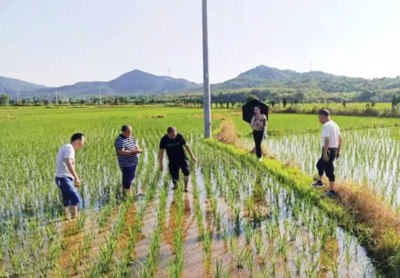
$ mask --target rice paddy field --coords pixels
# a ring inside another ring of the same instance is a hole
[[[341,127],[344,142],[341,157],[336,164],[336,175],[342,179],[362,184],[372,189],[383,197],[393,207],[400,213],[400,128],[399,130],[400,120],[396,119],[335,116],[331,118]],[[285,161],[292,161],[302,170],[312,176],[317,175],[315,166],[321,155],[320,136],[321,127],[316,116],[308,115],[296,115],[305,119],[302,123],[295,121],[287,125],[291,127],[289,130],[281,129],[281,122],[275,121],[273,114],[270,124],[270,130],[271,136],[264,143],[268,150],[280,160]],[[250,146],[254,144],[253,140],[248,134],[244,134],[242,141],[245,146]],[[236,118],[237,125],[244,129],[246,124]],[[289,121],[290,115],[279,115],[280,120],[285,119]],[[280,126],[276,130],[275,125]],[[281,136],[272,136],[277,134]]]
[[[312,200],[271,174],[251,155],[236,155],[203,138],[202,109],[150,107],[146,108],[70,108],[0,109],[0,258],[0,277],[384,277],[358,237],[342,228],[335,218],[315,206]],[[337,172],[340,177],[366,183],[384,195],[393,207],[399,208],[399,192],[398,145],[400,136],[395,119],[347,117],[334,117],[344,130],[345,145]],[[282,160],[293,159],[306,174],[313,175],[313,168],[319,152],[319,124],[316,116],[279,114],[270,116],[268,149]],[[79,190],[83,200],[78,219],[63,221],[61,195],[54,181],[54,170],[57,151],[76,132],[83,132],[86,137],[86,147],[76,152],[77,172],[83,182]],[[173,192],[168,172],[159,172],[157,157],[159,141],[170,125],[176,126],[192,147],[199,162],[192,166],[192,176],[188,193],[183,193],[183,185]],[[114,149],[114,142],[123,123],[132,125],[134,135],[144,152],[141,156],[133,196],[126,198],[121,197],[121,176]],[[232,118],[241,134],[244,144],[252,144],[246,136],[250,131],[249,127],[229,110],[218,110],[212,128],[217,129],[223,116]]]

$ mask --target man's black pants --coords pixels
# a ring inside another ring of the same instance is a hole
[[[254,130],[253,132],[253,136],[255,143],[256,153],[258,158],[261,158],[262,154],[261,144],[264,136],[264,131],[258,131]]]
[[[177,184],[179,180],[179,173],[180,169],[181,171],[185,177],[190,175],[190,165],[188,160],[184,159],[178,161],[172,162],[169,163],[169,170],[172,180],[174,184]]]
[[[319,176],[323,176],[325,172],[325,174],[328,178],[330,182],[334,182],[335,180],[334,168],[334,164],[333,164],[337,156],[337,148],[329,148],[328,151],[328,161],[323,160],[323,153],[324,149],[322,147],[322,155],[317,164],[316,165],[318,172]]]

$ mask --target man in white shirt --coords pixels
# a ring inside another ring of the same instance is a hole
[[[64,213],[66,217],[69,213],[69,207],[70,205],[71,217],[74,218],[77,216],[78,204],[82,201],[76,188],[77,188],[82,184],[75,170],[75,150],[82,148],[84,146],[85,138],[82,133],[77,133],[72,136],[70,143],[65,145],[61,147],[57,155],[56,166],[56,173],[55,178],[57,186],[60,188],[63,197],[64,207]]]
[[[318,114],[319,120],[323,127],[321,138],[322,152],[322,156],[318,162],[316,166],[318,170],[319,176],[319,180],[312,185],[315,187],[323,187],[322,178],[323,174],[325,173],[329,180],[329,190],[326,194],[326,196],[332,198],[337,197],[337,193],[335,189],[335,184],[334,163],[335,159],[339,158],[341,150],[342,142],[342,137],[340,131],[340,129],[336,123],[330,119],[330,112],[326,109],[321,109]]]

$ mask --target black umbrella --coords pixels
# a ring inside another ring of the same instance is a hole
[[[242,119],[247,122],[250,123],[254,114],[254,107],[256,107],[256,106],[260,108],[262,114],[266,115],[266,116],[268,120],[268,106],[264,103],[257,100],[253,100],[249,102],[242,106]]]

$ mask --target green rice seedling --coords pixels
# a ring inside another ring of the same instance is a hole
[[[295,257],[293,261],[294,264],[296,268],[296,275],[300,275],[301,271],[302,262],[304,257],[302,252],[299,250],[297,250]]]
[[[49,240],[49,241],[53,241],[57,235],[58,234],[57,229],[56,223],[54,222],[50,222],[49,224],[45,226],[46,235]]]
[[[215,216],[215,222],[217,231],[220,232],[221,230],[222,220],[222,216],[221,212],[218,212]]]
[[[230,237],[228,241],[231,252],[232,253],[234,254],[238,252],[238,246],[236,240],[235,242],[235,238]]]
[[[249,214],[249,218],[250,217],[250,213],[252,212],[254,204],[254,201],[252,197],[248,197],[246,200],[246,204],[247,210]]]
[[[84,227],[85,224],[88,217],[87,212],[86,214],[86,210],[83,210],[78,216],[76,219],[76,230],[78,233],[81,232]]]
[[[243,218],[242,220],[241,214],[241,210],[239,206],[236,206],[234,209],[234,220],[235,226],[234,230],[236,235],[239,236],[241,232],[241,225]]]
[[[66,268],[64,268],[57,264],[54,268],[56,276],[56,277],[65,278],[70,278],[70,274],[69,273],[70,268],[69,264]]]
[[[131,269],[130,265],[126,264],[128,263],[124,261],[119,261],[114,269],[115,270],[115,274],[114,274],[116,278],[121,278],[128,277],[126,276],[130,273]]]
[[[246,243],[247,245],[251,244],[252,239],[253,237],[253,233],[254,235],[252,227],[250,223],[246,223],[245,228],[245,235]]]
[[[26,260],[25,254],[22,251],[20,254],[16,254],[14,250],[11,250],[10,247],[8,251],[10,263],[14,274],[18,276],[20,276],[25,272],[25,268],[24,263]]]
[[[118,241],[114,238],[108,238],[107,240],[106,238],[104,244],[100,246],[100,263],[99,261],[100,267],[100,271],[103,273],[109,271],[111,262],[113,258],[114,251],[116,247]]]
[[[83,244],[82,256],[85,257],[87,257],[89,254],[90,249],[91,249],[94,237],[95,236],[91,233],[93,232],[87,232],[84,237]]]
[[[236,266],[238,269],[243,269],[251,255],[251,253],[247,248],[243,248],[240,252],[235,252],[234,256],[235,260]]]
[[[283,257],[286,264],[288,261],[288,257],[289,245],[286,240],[282,237],[278,237],[276,241],[276,249],[278,256],[280,253]]]
[[[62,251],[61,240],[55,240],[51,241],[48,247],[47,254],[48,259],[51,264],[53,264],[60,255]]]
[[[178,269],[176,264],[175,263],[171,263],[171,264],[167,266],[168,276],[170,278],[178,278],[182,277],[180,275],[180,271]]]
[[[270,261],[270,268],[271,276],[274,277],[275,277],[277,269],[277,259],[276,255],[273,255]]]
[[[81,264],[81,261],[80,250],[72,250],[69,254],[70,261],[75,274],[78,274],[78,268]]]
[[[214,278],[222,278],[223,276],[223,264],[222,260],[217,260],[216,262],[216,266],[214,272]]]
[[[260,233],[257,233],[255,234],[254,243],[256,251],[256,252],[259,256],[261,254],[263,250],[264,244],[262,237]]]
[[[204,251],[206,255],[206,260],[212,259],[211,258],[211,237],[209,232],[207,230],[204,234]]]
[[[227,244],[229,236],[228,230],[227,229],[225,225],[223,225],[223,227],[222,238],[225,244]]]

